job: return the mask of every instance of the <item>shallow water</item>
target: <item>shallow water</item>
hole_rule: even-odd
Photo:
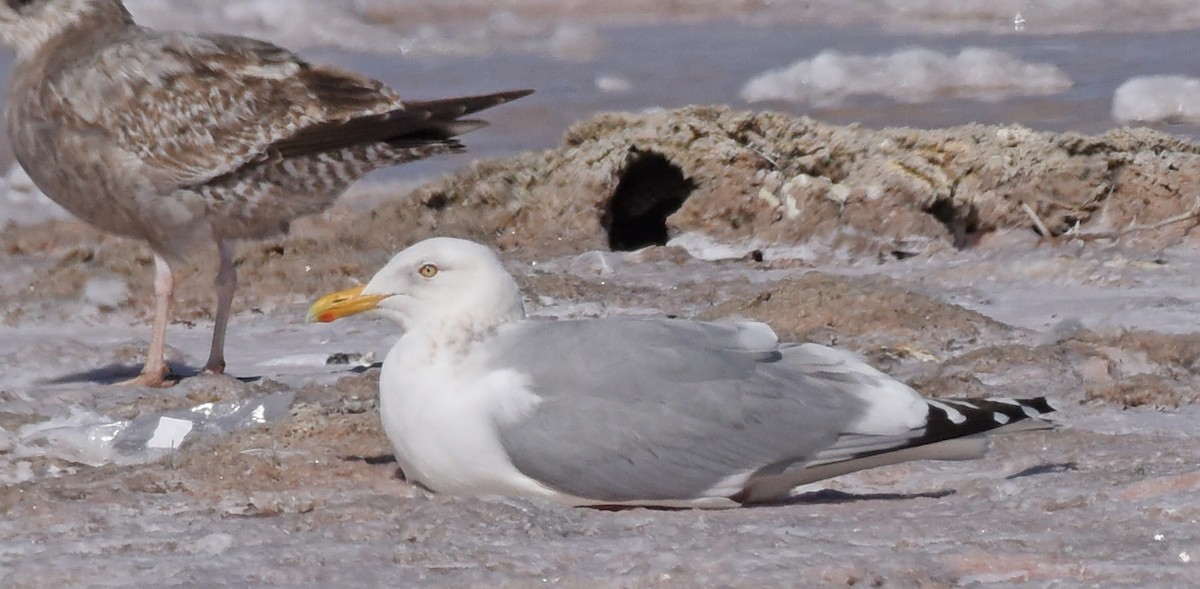
[[[537,55],[511,54],[461,58],[431,56],[411,57],[315,50],[305,52],[306,57],[359,69],[390,83],[409,96],[422,98],[516,87],[536,88],[537,94],[485,115],[494,126],[467,137],[470,154],[389,170],[383,176],[435,173],[455,168],[472,157],[488,157],[555,145],[569,124],[601,111],[669,108],[691,104],[726,104],[736,109],[773,109],[842,124],[857,123],[872,127],[899,126],[934,128],[971,123],[1018,124],[1041,130],[1098,133],[1120,125],[1111,116],[1112,97],[1118,86],[1132,77],[1161,74],[1188,74],[1194,71],[1191,57],[1200,43],[1200,32],[1136,33],[1093,32],[1071,35],[1030,36],[969,33],[954,35],[924,35],[897,33],[871,28],[804,25],[766,26],[704,23],[599,28],[606,45],[594,59],[579,61]],[[742,87],[753,75],[829,50],[867,55],[886,54],[914,45],[952,54],[972,46],[996,48],[1027,61],[1055,64],[1076,83],[1067,92],[1043,96],[1016,96],[995,101],[949,98],[906,104],[879,97],[853,97],[837,105],[820,108],[781,101],[748,105],[738,97]],[[629,81],[629,91],[608,93],[597,89],[596,78],[613,75]],[[1165,132],[1200,137],[1197,124],[1159,124]]]

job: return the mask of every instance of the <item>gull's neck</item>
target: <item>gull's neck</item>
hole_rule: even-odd
[[[118,0],[98,0],[73,2],[52,14],[41,13],[26,17],[18,23],[5,27],[1,42],[15,49],[19,62],[36,60],[64,48],[86,46],[93,39],[106,37],[125,29],[136,26],[131,15]]]
[[[457,357],[467,354],[473,345],[492,336],[504,326],[522,321],[526,315],[518,291],[514,288],[517,297],[513,300],[502,300],[493,305],[478,307],[464,307],[453,312],[410,319],[407,323],[404,338],[411,343],[423,342],[426,347],[437,355],[447,354]]]

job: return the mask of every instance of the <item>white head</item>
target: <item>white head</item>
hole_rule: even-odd
[[[19,56],[27,56],[36,52],[46,43],[67,33],[76,38],[79,31],[111,26],[125,26],[134,24],[132,18],[120,0],[0,0],[0,42],[16,50]]]
[[[454,238],[433,238],[418,243],[397,254],[365,285],[327,295],[313,304],[309,311],[309,320],[326,322],[370,310],[380,313],[408,330],[429,329],[441,330],[452,329],[485,330],[525,316],[519,287],[491,249],[478,243]]]

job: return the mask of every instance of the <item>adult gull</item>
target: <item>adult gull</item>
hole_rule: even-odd
[[[979,458],[987,447],[982,434],[1050,427],[1039,415],[1054,410],[1045,399],[925,399],[910,387],[870,367],[850,353],[815,344],[782,344],[764,323],[622,318],[547,320],[526,319],[518,286],[493,252],[481,244],[450,238],[433,238],[400,252],[365,285],[324,296],[311,307],[308,319],[325,322],[371,310],[397,323],[404,332],[382,364],[379,404],[383,426],[405,475],[434,491],[451,494],[543,497],[571,505],[622,505],[721,507],[786,499],[796,486],[858,470],[911,460]]]
[[[119,0],[10,0],[0,3],[0,41],[16,51],[6,98],[5,115],[14,155],[39,189],[74,215],[104,231],[145,241],[154,252],[156,306],[147,361],[133,384],[159,386],[172,383],[164,359],[165,337],[175,285],[171,266],[198,248],[212,248],[219,260],[213,336],[205,371],[219,373],[225,370],[224,343],[236,281],[230,242],[240,238],[261,238],[285,232],[291,219],[323,210],[353,182],[370,170],[463,149],[454,137],[484,124],[460,117],[524,96],[527,90],[422,102],[402,101],[397,93],[378,81],[333,67],[313,65],[270,43],[242,37],[164,32],[138,26]]]

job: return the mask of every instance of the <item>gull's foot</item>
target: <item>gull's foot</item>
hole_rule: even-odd
[[[225,362],[222,360],[218,362],[214,362],[210,360],[203,370],[202,374],[208,374],[221,375],[225,374]]]
[[[137,376],[128,380],[117,382],[117,386],[136,387],[167,388],[176,385],[181,379],[165,369],[160,371],[144,371]]]

